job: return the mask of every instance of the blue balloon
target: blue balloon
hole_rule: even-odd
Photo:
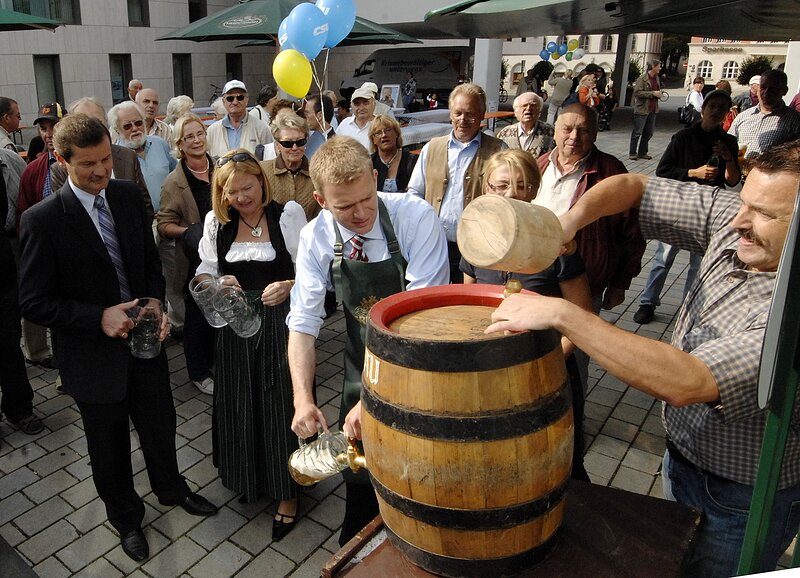
[[[286,32],[288,41],[292,47],[304,55],[309,61],[314,60],[325,45],[328,34],[328,26],[327,17],[314,5],[306,2],[297,5],[291,12],[287,18]]]
[[[568,50],[568,45],[563,43],[558,46],[557,50],[560,55],[565,55]]]
[[[551,41],[546,46],[547,51],[552,54],[558,51],[558,46],[555,42]]]
[[[316,5],[328,19],[328,35],[325,46],[329,48],[332,48],[339,44],[351,31],[355,22],[356,16],[356,8],[353,0],[318,0]]]
[[[289,17],[287,16],[281,23],[278,29],[278,40],[281,50],[295,48],[289,40],[288,33],[287,29]]]
[[[549,61],[551,53],[548,50],[544,49],[539,53],[540,58],[545,61]]]

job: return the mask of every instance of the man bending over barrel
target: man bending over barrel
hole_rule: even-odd
[[[377,175],[368,152],[354,138],[338,137],[323,144],[316,152],[310,166],[315,198],[324,210],[301,231],[296,268],[296,283],[291,294],[291,309],[287,321],[290,332],[288,351],[294,394],[295,413],[291,427],[297,435],[306,438],[329,427],[324,416],[315,403],[313,393],[316,363],[315,340],[323,323],[325,290],[336,290],[337,301],[343,304],[347,327],[344,385],[339,420],[342,430],[351,437],[360,437],[360,403],[361,375],[365,354],[364,335],[369,307],[380,299],[404,290],[448,284],[449,278],[447,245],[443,230],[433,209],[428,203],[411,195],[376,192]],[[346,511],[339,542],[342,546],[378,514],[377,501],[365,471],[358,475],[346,471]]]
[[[493,314],[493,323],[487,331],[555,328],[626,384],[661,399],[668,444],[662,471],[665,497],[703,509],[704,521],[694,547],[685,560],[687,576],[735,576],[757,470],[767,412],[758,408],[757,387],[760,354],[776,275],[800,183],[800,139],[757,156],[741,194],[707,186],[633,174],[610,177],[592,188],[561,218],[566,241],[581,228],[603,216],[638,207],[643,236],[704,255],[699,272],[679,314],[670,345],[621,330],[564,299],[536,296],[511,295]],[[760,571],[772,571],[798,529],[800,510],[792,503],[800,501],[800,416],[795,408],[783,463],[773,516]]]

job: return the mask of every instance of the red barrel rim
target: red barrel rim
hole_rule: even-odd
[[[457,305],[474,305],[496,307],[503,301],[505,287],[500,285],[476,284],[450,284],[401,292],[385,298],[378,302],[370,309],[369,318],[372,325],[381,330],[388,332],[392,332],[389,326],[392,322],[406,314],[417,311],[439,307]],[[523,289],[522,294],[534,294],[529,291]]]

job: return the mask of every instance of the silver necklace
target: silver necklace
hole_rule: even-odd
[[[395,153],[394,155],[388,162],[383,159],[380,155],[380,152],[379,154],[379,158],[382,163],[387,167],[387,169],[391,167],[392,164],[397,157],[400,152],[399,148]]]

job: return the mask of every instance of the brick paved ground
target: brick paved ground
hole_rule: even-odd
[[[82,423],[70,397],[55,392],[56,372],[29,367],[37,411],[44,419],[45,431],[33,438],[16,431],[6,422],[0,423],[0,535],[38,576],[47,578],[74,577],[226,577],[317,577],[322,564],[338,549],[337,537],[343,514],[343,487],[338,476],[302,493],[298,526],[280,543],[271,543],[271,519],[277,505],[267,500],[244,506],[221,484],[211,460],[211,400],[188,381],[181,344],[169,340],[167,349],[178,419],[177,440],[179,465],[193,487],[221,508],[217,517],[205,519],[188,515],[180,509],[160,506],[151,492],[135,434],[132,456],[137,489],[147,502],[145,530],[151,549],[151,559],[137,565],[122,552],[92,483]],[[653,398],[632,390],[593,364],[590,369],[585,428],[587,436],[586,468],[594,482],[661,498],[659,467],[664,447],[659,405]],[[632,321],[654,249],[651,243],[645,256],[642,273],[634,282],[623,305],[602,315],[622,328],[656,339],[669,340],[679,305],[687,261],[686,254],[679,255],[667,281],[655,322],[642,327]],[[325,323],[318,344],[318,399],[330,424],[338,418],[345,326],[341,312]],[[598,147],[623,159],[630,171],[653,174],[659,155],[677,127],[673,112],[681,98],[673,94],[672,105],[660,116],[651,146],[652,161],[627,161],[628,141],[631,123],[630,108],[618,114],[611,131],[599,134]],[[0,547],[0,576],[9,576],[10,560]]]

